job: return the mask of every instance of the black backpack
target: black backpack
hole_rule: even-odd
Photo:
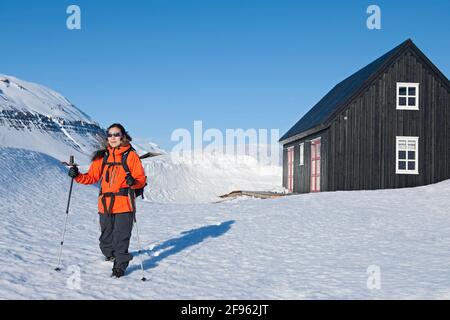
[[[106,165],[112,166],[113,165],[121,165],[124,169],[127,176],[131,175],[127,162],[128,154],[129,156],[130,151],[135,151],[136,153],[136,150],[131,146],[129,149],[122,154],[122,158],[121,162],[107,162],[109,155],[108,151],[106,151],[104,156],[103,158],[101,170],[101,177],[103,176],[103,172]],[[144,189],[147,185],[147,183],[145,183],[144,187],[143,187],[139,189],[133,189],[134,191],[135,197],[141,196],[143,200],[144,198]],[[109,178],[109,171],[107,171],[106,175],[106,179],[108,182]]]

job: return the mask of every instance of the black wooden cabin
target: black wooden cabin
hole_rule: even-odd
[[[338,84],[310,110],[279,140],[283,147],[283,186],[291,192],[298,193],[343,190],[360,190],[411,187],[434,183],[450,178],[450,82],[416,46],[412,41],[409,39]]]

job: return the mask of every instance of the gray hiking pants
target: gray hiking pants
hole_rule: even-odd
[[[103,214],[99,213],[101,231],[101,235],[99,239],[100,243],[100,248],[105,257],[115,256],[114,268],[120,268],[125,271],[131,259],[132,260],[132,256],[128,251],[133,226],[134,214],[130,212],[131,213]]]

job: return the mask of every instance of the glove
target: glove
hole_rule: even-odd
[[[131,187],[132,186],[136,184],[136,180],[130,175],[129,174],[126,178],[126,181],[127,185]]]
[[[73,166],[69,169],[68,175],[72,178],[75,178],[80,174],[78,168],[79,167]]]

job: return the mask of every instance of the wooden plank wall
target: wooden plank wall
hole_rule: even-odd
[[[328,184],[326,190],[352,190],[409,187],[433,183],[450,178],[450,93],[428,67],[411,51],[408,51],[400,58],[359,97],[337,116],[330,126],[329,133]],[[395,173],[396,136],[419,136],[419,175],[400,175]],[[419,82],[419,110],[396,110],[396,82]]]

